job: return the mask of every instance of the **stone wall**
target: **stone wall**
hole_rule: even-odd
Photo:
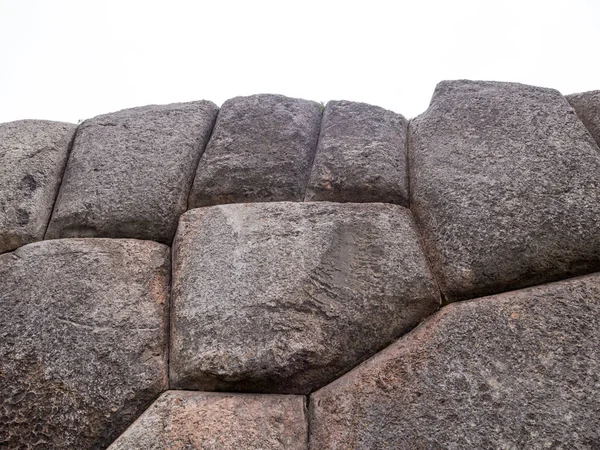
[[[375,106],[345,101],[319,103],[273,95],[231,98],[220,108],[208,101],[136,108],[96,117],[78,125],[32,120],[0,124],[0,449],[405,449],[528,448],[600,449],[600,90],[566,97],[554,90],[512,83],[448,81],[438,84],[428,110],[413,120]]]

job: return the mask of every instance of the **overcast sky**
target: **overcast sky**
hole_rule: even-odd
[[[58,120],[72,122],[128,107],[205,99],[221,104],[230,97],[260,93],[276,93],[319,101],[343,99],[372,103],[412,117],[426,109],[437,81],[460,78],[513,81],[555,88],[566,94],[600,88],[600,0],[409,1],[247,1],[132,1],[0,0],[0,122],[29,118]]]

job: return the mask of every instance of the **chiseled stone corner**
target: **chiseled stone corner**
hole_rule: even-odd
[[[23,245],[43,239],[50,217],[55,199],[59,189],[71,142],[77,126],[73,124],[39,120],[24,120],[0,124],[0,253],[11,251]]]
[[[310,449],[364,449],[385,448],[402,449],[525,448],[565,448],[592,449],[600,442],[600,274],[587,276],[446,306],[418,328],[341,378],[311,395],[309,417],[311,425]]]
[[[108,450],[152,450],[175,449],[238,450],[307,450],[307,423],[305,409],[305,400],[304,396],[217,393],[181,391],[168,391],[163,394],[133,425],[110,446]]]
[[[86,120],[79,127],[46,238],[83,237],[102,237],[148,239],[170,244],[174,235],[179,217],[187,208],[187,200],[199,158],[209,138],[218,110],[217,106],[207,100],[166,105],[155,105],[128,109]]]
[[[0,448],[87,449],[104,448],[124,431],[168,385],[167,364],[168,287],[170,272],[169,249],[165,245],[147,241],[100,239],[63,239],[30,244],[0,256]]]
[[[365,202],[388,202],[408,206],[408,183],[406,159],[406,139],[407,121],[403,116],[376,106],[348,101],[329,101],[325,107],[316,155],[306,193],[306,201]]]
[[[211,139],[199,163],[195,180],[189,197],[189,208],[228,203],[286,201],[302,201],[316,149],[321,119],[320,105],[316,102],[276,95],[264,94],[245,97],[236,97],[225,102],[221,107]]]
[[[171,315],[170,387],[181,389],[216,390],[306,394],[326,384],[384,347],[438,308],[439,296],[422,253],[410,213],[406,208],[388,204],[351,204],[283,202],[216,206],[191,210],[182,216],[174,243],[173,258],[173,283]]]
[[[449,301],[482,296],[600,270],[600,154],[590,135],[566,100],[558,91],[512,83],[465,81],[446,81],[438,85],[428,110],[409,124],[409,151],[411,190],[411,207],[424,239],[424,246],[443,293]]]
[[[591,91],[573,94],[566,96],[567,100],[575,110],[578,116],[590,132],[598,145],[600,146],[600,90]]]

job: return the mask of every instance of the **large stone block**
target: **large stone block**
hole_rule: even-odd
[[[38,448],[43,449],[105,449],[167,386],[167,346],[169,262],[169,249],[164,245],[146,241],[97,239],[65,239],[30,244],[0,257],[0,449]]]
[[[311,448],[316,449],[519,449],[595,449],[600,441],[600,274],[588,276],[447,306],[412,332],[346,375],[313,394],[310,400]]]
[[[554,90],[511,83],[454,81],[440,83],[436,89],[429,110],[411,122],[409,133],[409,151],[411,190],[411,207],[423,235],[425,248],[442,290],[448,300],[471,298],[600,270],[600,154],[590,135],[562,95]]]
[[[283,203],[225,205],[191,210],[182,216],[174,245],[174,268],[170,358],[170,380],[172,388],[288,393],[307,393],[329,382],[379,350],[438,308],[439,297],[420,247],[409,211],[401,206],[378,204]]]
[[[248,97],[236,97],[225,102],[221,107],[210,142],[199,163],[196,176],[189,199],[189,208],[228,203],[283,201],[302,201],[316,149],[322,112],[317,102],[290,98],[279,95],[256,95]]]
[[[244,450],[307,450],[307,424],[304,404],[305,400],[303,396],[244,394],[230,394],[182,391],[168,391],[161,396],[129,429],[110,446],[108,450],[160,450],[167,449]]]
[[[407,121],[403,116],[376,106],[346,101],[329,101],[325,107],[317,151],[306,193],[306,201],[367,202],[388,202],[408,206],[408,183],[406,161],[406,137]]]
[[[0,253],[13,250],[23,245],[43,239],[50,217],[56,196],[58,192],[68,155],[69,147],[77,126],[72,124],[37,120],[25,120],[0,124]]]
[[[197,102],[135,108],[104,115],[83,122],[78,130],[63,182],[47,234],[46,238],[77,237],[110,237],[148,239],[170,244],[176,229],[178,218],[187,208],[187,199],[199,158],[209,138],[218,109],[212,102],[201,101]]]
[[[567,100],[575,110],[578,116],[590,132],[598,145],[600,146],[600,90],[574,94],[566,96]]]

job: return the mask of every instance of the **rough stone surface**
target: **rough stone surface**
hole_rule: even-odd
[[[182,391],[167,391],[116,441],[110,446],[108,450],[183,450],[187,449],[226,450],[248,450],[252,449],[263,450],[279,449],[284,450],[307,450],[307,424],[304,404],[305,400],[302,396],[242,394],[230,394]]]
[[[174,271],[171,325],[170,379],[172,388],[287,393],[308,393],[347,371],[389,343],[438,308],[439,298],[421,250],[409,211],[401,206],[378,204],[284,203],[226,205],[192,210],[182,216],[174,245]]]
[[[568,101],[575,110],[577,114],[592,135],[598,145],[600,146],[600,90],[569,95],[566,97]]]
[[[89,239],[65,239],[30,244],[0,256],[0,449],[105,449],[167,386],[167,289],[169,278],[169,248],[158,243],[129,240]]]
[[[290,98],[279,95],[256,95],[248,97],[236,97],[225,102],[222,106],[211,138],[206,150],[199,163],[189,202],[189,208],[228,203],[283,201],[302,201],[316,149],[321,118],[320,106],[315,102]]]
[[[13,250],[23,245],[43,239],[57,194],[68,155],[69,146],[77,126],[73,124],[38,120],[24,120],[0,124],[0,253]]]
[[[442,290],[448,300],[471,298],[600,270],[600,154],[590,135],[563,96],[554,90],[511,83],[456,81],[439,83],[429,109],[410,124],[409,148],[411,191],[411,208],[420,227],[427,253]]]
[[[306,201],[365,202],[389,202],[408,206],[408,183],[406,161],[406,137],[407,121],[403,116],[376,106],[348,101],[329,101],[325,107],[317,151],[306,193]]]
[[[588,276],[447,306],[411,333],[346,375],[313,394],[310,400],[311,445],[312,449],[554,449],[596,449],[600,440],[600,275]]]
[[[108,237],[149,239],[170,244],[175,232],[179,215],[186,210],[188,196],[198,161],[209,137],[218,109],[213,103],[204,101],[135,108],[100,116],[83,122],[78,130],[61,189],[46,238],[75,237]]]

